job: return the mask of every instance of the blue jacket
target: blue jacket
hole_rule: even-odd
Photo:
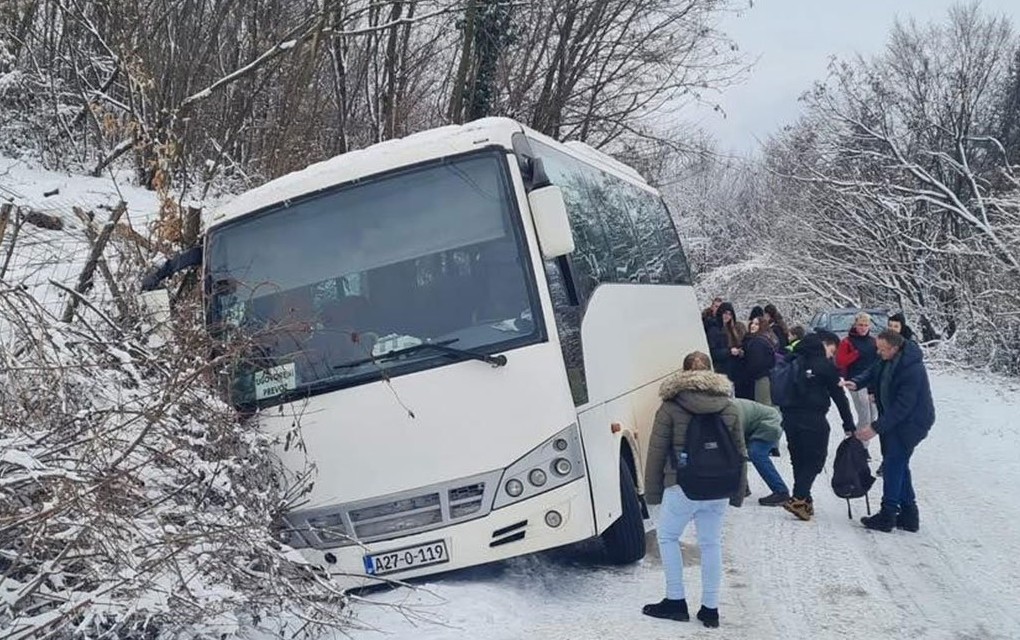
[[[876,390],[876,400],[879,410],[879,417],[872,425],[876,432],[884,436],[895,435],[907,446],[915,446],[926,437],[935,420],[935,410],[928,376],[923,361],[922,349],[915,342],[907,341],[896,358],[890,361],[880,361],[860,376],[853,378],[853,382],[860,388],[868,386]]]

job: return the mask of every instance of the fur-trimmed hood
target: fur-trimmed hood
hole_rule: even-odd
[[[729,404],[733,394],[733,386],[728,377],[710,371],[701,370],[697,371],[683,371],[674,375],[662,383],[659,392],[660,397],[665,401],[673,400],[689,412],[699,414],[719,412]]]

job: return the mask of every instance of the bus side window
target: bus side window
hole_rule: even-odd
[[[567,284],[560,269],[555,260],[545,260],[544,269],[549,288],[565,368],[572,396],[575,406],[579,406],[588,402],[588,394],[581,337],[582,306],[573,303]]]

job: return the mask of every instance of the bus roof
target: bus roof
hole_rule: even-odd
[[[552,145],[562,144],[549,137],[538,133],[509,118],[485,118],[461,125],[450,125],[375,144],[366,148],[345,153],[282,176],[242,194],[212,212],[209,226],[217,226],[240,216],[311,193],[394,169],[430,160],[459,154],[487,146],[497,146],[512,150],[512,135],[524,131],[528,136]],[[602,169],[619,175],[647,189],[652,189],[636,170],[581,142],[571,142],[561,145],[581,159]]]

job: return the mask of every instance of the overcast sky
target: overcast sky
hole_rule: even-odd
[[[831,55],[846,59],[857,53],[867,54],[880,52],[886,43],[888,34],[896,18],[905,19],[912,17],[924,22],[944,19],[950,7],[957,3],[951,0],[753,0],[753,7],[725,19],[721,26],[736,42],[749,60],[757,60],[749,76],[740,85],[728,88],[720,99],[726,116],[707,110],[694,116],[698,123],[719,140],[722,151],[751,152],[772,132],[797,118],[800,108],[798,98],[816,80],[824,80]],[[1020,26],[1020,0],[982,0],[981,5],[985,11],[1008,15],[1016,28]]]

